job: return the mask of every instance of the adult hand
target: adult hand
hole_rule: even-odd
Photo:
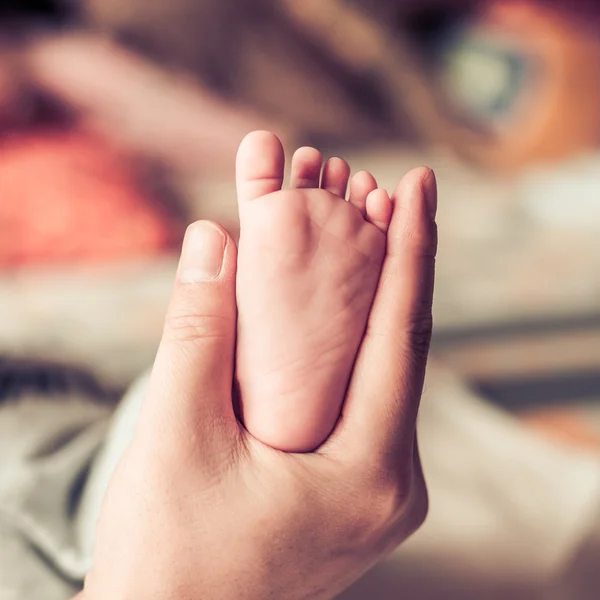
[[[420,526],[427,512],[427,497],[417,449],[415,426],[429,346],[436,237],[434,220],[436,203],[435,179],[429,170],[417,169],[404,178],[395,193],[395,207],[382,277],[339,423],[327,442],[314,453],[300,455],[278,452],[253,439],[236,420],[232,399],[236,326],[236,247],[228,235],[212,223],[198,222],[188,229],[163,337],[134,440],[113,476],[104,504],[97,535],[94,567],[85,582],[84,600],[283,599],[324,599],[336,596]]]

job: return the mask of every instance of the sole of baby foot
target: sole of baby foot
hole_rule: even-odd
[[[301,148],[294,155],[291,165],[290,188],[283,190],[284,154],[279,139],[267,132],[254,132],[242,142],[236,162],[241,234],[239,245],[237,285],[238,316],[237,376],[240,390],[242,419],[247,431],[264,443],[287,452],[307,452],[315,449],[325,441],[338,420],[355,358],[360,345],[378,283],[386,247],[386,234],[392,214],[392,203],[386,191],[378,189],[375,179],[369,173],[359,172],[349,181],[350,169],[346,162],[338,158],[328,160],[324,167],[321,153],[313,148]],[[344,198],[350,185],[349,202]]]

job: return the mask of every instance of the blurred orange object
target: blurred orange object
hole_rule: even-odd
[[[600,36],[598,32],[600,10],[593,11],[590,3],[585,0],[570,2],[523,0],[493,0],[482,4],[472,27],[481,39],[504,45],[527,60],[531,67],[526,88],[509,114],[482,135],[477,136],[458,127],[448,136],[451,144],[466,157],[487,166],[512,169],[535,163],[559,161],[571,155],[596,149],[600,143]]]
[[[35,264],[75,263],[138,258],[157,255],[171,249],[181,236],[182,227],[169,211],[150,200],[137,184],[135,170],[127,160],[101,140],[75,132],[32,132],[12,135],[0,143],[0,269]]]
[[[587,423],[581,412],[568,408],[549,408],[525,413],[521,415],[522,421],[542,434],[556,441],[587,450],[600,451],[600,436],[596,430]]]

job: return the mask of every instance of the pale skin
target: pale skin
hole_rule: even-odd
[[[237,249],[228,234],[212,223],[198,222],[188,228],[163,335],[136,434],[111,481],[98,527],[94,566],[79,600],[176,600],[217,599],[277,600],[332,599],[421,526],[427,511],[427,496],[417,448],[415,427],[429,347],[436,239],[435,217],[436,199],[435,179],[429,169],[416,169],[404,177],[392,196],[392,211],[381,275],[362,342],[350,376],[341,416],[328,439],[316,451],[303,454],[282,453],[256,440],[236,419],[232,398],[237,310],[235,293]],[[250,169],[244,176],[259,198],[261,187],[278,174]]]
[[[379,279],[385,253],[387,231],[392,213],[392,204],[387,191],[377,188],[377,183],[370,173],[358,172],[350,182],[349,201],[345,200],[351,167],[340,158],[327,160],[322,174],[322,155],[316,148],[304,147],[295,152],[291,162],[291,181],[289,189],[282,189],[284,170],[284,154],[281,142],[273,134],[257,132],[242,142],[237,161],[240,232],[237,282],[238,327],[236,374],[239,384],[242,420],[247,430],[261,441],[277,449],[290,452],[309,452],[319,447],[331,433],[339,416],[353,363],[360,344]],[[268,173],[268,179],[255,179]]]

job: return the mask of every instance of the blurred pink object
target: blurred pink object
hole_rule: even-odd
[[[168,212],[149,200],[137,186],[134,168],[126,160],[101,140],[74,132],[49,132],[13,135],[0,143],[0,246],[0,268],[37,264],[103,261],[159,255],[172,248],[181,235],[181,227]]]

